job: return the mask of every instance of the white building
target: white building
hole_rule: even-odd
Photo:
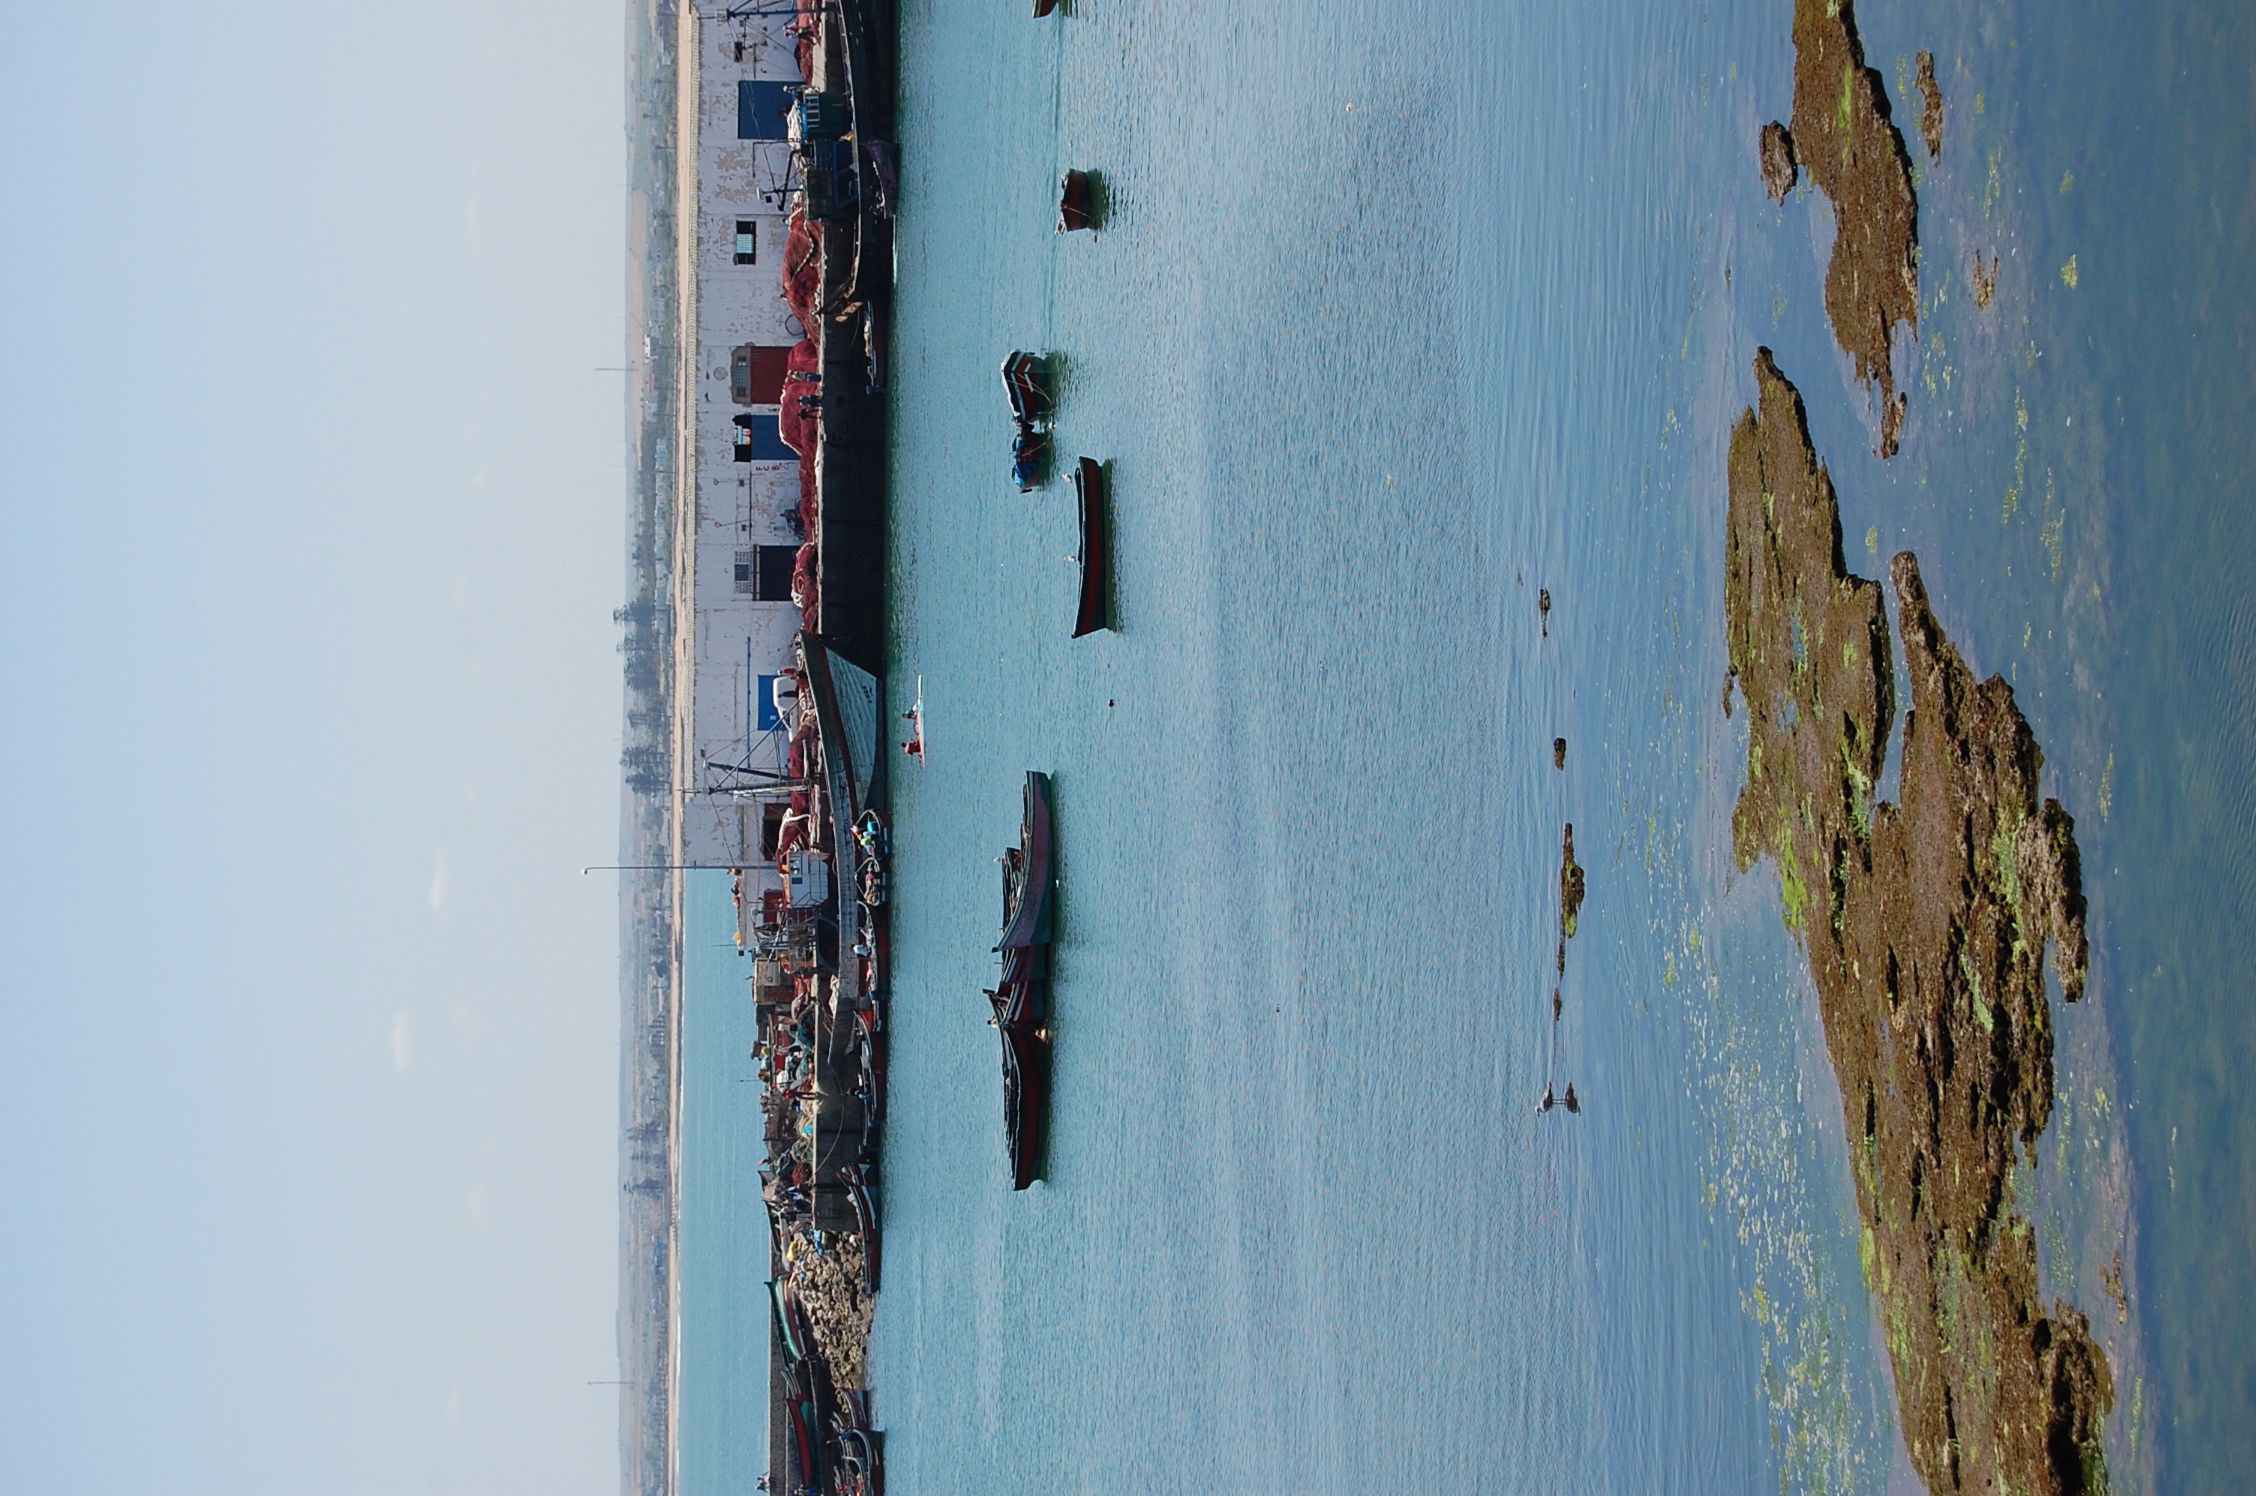
[[[694,346],[683,351],[689,374],[690,437],[684,491],[695,495],[694,536],[685,537],[688,678],[682,707],[686,741],[681,861],[695,865],[766,866],[777,817],[774,792],[755,790],[783,768],[784,732],[770,687],[788,667],[801,613],[791,599],[793,563],[804,537],[794,527],[801,496],[800,458],[779,436],[778,413],[783,398],[816,393],[820,385],[786,377],[790,352],[806,333],[782,294],[788,212],[796,197],[786,117],[802,81],[788,17],[712,20],[697,25],[694,259],[690,267]]]

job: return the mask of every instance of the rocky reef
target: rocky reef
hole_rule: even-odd
[[[1796,53],[1792,115],[1787,127],[1798,163],[1833,203],[1837,227],[1824,286],[1824,302],[1838,344],[1852,358],[1857,376],[1875,387],[1880,401],[1880,456],[1895,453],[1905,405],[1897,390],[1890,348],[1896,326],[1917,328],[1917,214],[1908,156],[1880,75],[1866,64],[1850,0],[1796,0],[1791,31]]]
[[[1845,570],[1836,491],[1812,448],[1801,398],[1764,349],[1755,358],[1758,404],[1742,414],[1730,438],[1726,556],[1727,711],[1735,685],[1748,715],[1746,778],[1733,817],[1734,854],[1742,871],[1767,858],[1777,866],[1784,916],[1806,952],[1840,1094],[1862,1226],[1862,1257],[1893,1365],[1900,1420],[1913,1465],[1930,1490],[2077,1494],[2105,1488],[2100,1428],[2114,1396],[2109,1364],[2082,1311],[2040,1295],[2033,1230],[2013,1206],[2014,1177],[2047,1124],[2053,1102],[2053,1031],[2045,981],[2046,948],[2055,951],[2065,1000],[2081,997],[2088,959],[2079,859],[2070,815],[2038,792],[2043,755],[2003,678],[1976,679],[1932,612],[1915,557],[1899,553],[1890,567],[1910,688],[1896,802],[1876,797],[1896,708],[1888,623],[1880,584]]]

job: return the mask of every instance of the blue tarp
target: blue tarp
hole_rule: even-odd
[[[752,140],[785,140],[788,135],[788,118],[796,83],[780,80],[741,80],[738,85],[738,138]]]

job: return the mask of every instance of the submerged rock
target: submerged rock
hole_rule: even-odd
[[[1891,567],[1910,684],[1897,803],[1875,798],[1895,708],[1888,628],[1879,584],[1844,569],[1836,492],[1811,447],[1801,398],[1763,349],[1755,360],[1760,403],[1742,415],[1730,439],[1726,555],[1727,710],[1734,682],[1749,714],[1747,773],[1733,816],[1734,855],[1743,871],[1766,857],[1777,865],[1785,917],[1807,953],[1847,1126],[1868,1281],[1880,1302],[1907,1448],[1929,1490],[2075,1494],[2105,1488],[2100,1428],[2114,1396],[2108,1361],[2081,1311],[2041,1297],[2032,1227],[2009,1206],[2011,1172],[2048,1123],[2053,1091],[2051,1018],[2043,974],[2047,945],[2056,950],[2063,996],[2081,997],[2088,960],[2079,859],[2069,814],[2038,793],[2042,755],[2003,678],[1976,680],[1932,613],[1914,556],[1899,553]]]
[[[1553,761],[1555,769],[1563,770],[1566,758],[1567,742],[1562,736],[1553,739],[1552,750]]]
[[[1939,160],[1942,145],[1943,103],[1935,73],[1933,55],[1925,49],[1916,54],[1916,84],[1922,99],[1919,126],[1922,138],[1931,162]]]
[[[1584,869],[1576,860],[1574,850],[1573,825],[1567,822],[1563,831],[1560,873],[1559,926],[1562,941],[1575,935],[1579,911],[1584,898],[1586,884]]]
[[[1825,282],[1824,301],[1838,345],[1851,357],[1858,377],[1875,387],[1880,403],[1880,456],[1896,452],[1905,402],[1896,389],[1890,345],[1896,326],[1917,327],[1916,208],[1908,156],[1878,72],[1866,66],[1850,0],[1796,0],[1792,32],[1797,57],[1790,129],[1800,164],[1833,203],[1837,225]]]
[[[1758,153],[1761,175],[1766,191],[1773,201],[1782,203],[1797,183],[1799,168],[1792,136],[1783,123],[1773,120],[1762,128],[1759,138]]]

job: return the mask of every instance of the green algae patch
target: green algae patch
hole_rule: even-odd
[[[1792,31],[1796,57],[1792,115],[1787,127],[1796,161],[1834,205],[1837,229],[1825,280],[1824,301],[1838,344],[1852,359],[1858,377],[1875,388],[1880,402],[1880,456],[1896,452],[1904,407],[1892,369],[1891,340],[1896,326],[1917,327],[1916,205],[1909,157],[1879,73],[1867,65],[1849,0],[1796,0]],[[1939,147],[1940,111],[1938,95],[1935,138]]]
[[[1893,650],[1881,586],[1845,568],[1836,491],[1812,448],[1800,396],[1763,349],[1755,360],[1759,404],[1742,415],[1730,439],[1725,581],[1728,711],[1735,691],[1748,715],[1748,774],[1732,816],[1735,858],[1743,872],[1767,856],[1778,866],[1785,917],[1808,957],[1852,1147],[1862,1272],[1879,1306],[1910,1460],[1929,1489],[2078,1495],[2105,1488],[2100,1428],[2113,1400],[2112,1373],[2082,1311],[2040,1298],[2035,1232],[2012,1208],[2012,1170],[2048,1125],[2053,1104],[2053,1039],[2043,963],[2054,952],[2066,1001],[2081,998],[2088,960],[2078,853],[2069,814],[2038,794],[2043,755],[2003,678],[1976,679],[1933,615],[1914,556],[1897,554],[1890,573],[1909,685],[1897,801],[1873,800],[1895,715]],[[1797,632],[1857,646],[1796,652]],[[1813,879],[1824,880],[1831,919],[1816,915]]]

